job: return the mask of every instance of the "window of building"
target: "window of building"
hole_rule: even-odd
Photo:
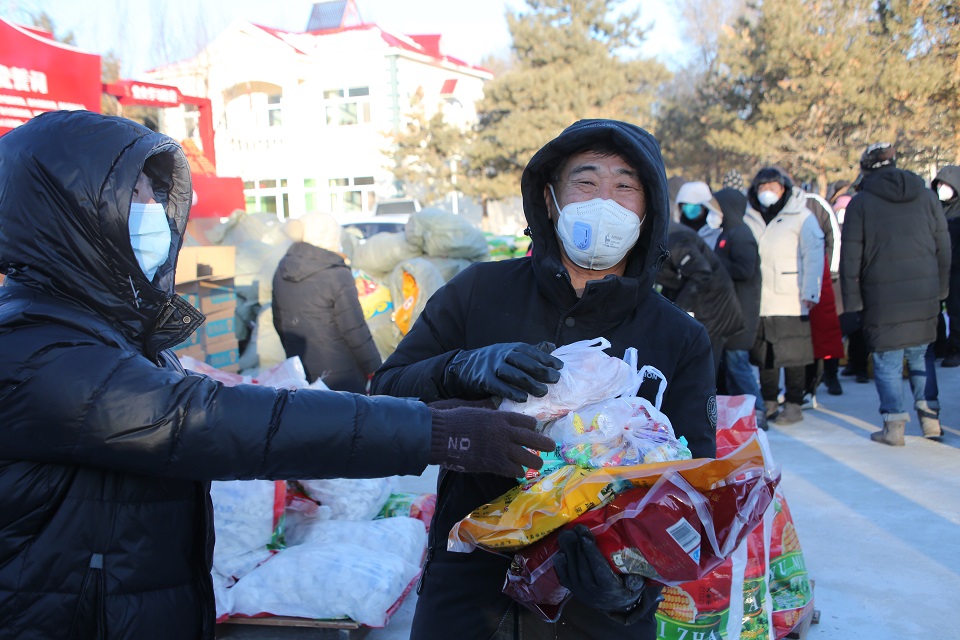
[[[376,197],[373,187],[374,181],[372,176],[361,176],[348,178],[332,178],[328,179],[330,210],[335,213],[372,213]]]
[[[369,87],[352,87],[348,88],[327,89],[323,93],[325,106],[326,124],[332,126],[344,126],[370,123],[371,117]]]
[[[282,117],[281,104],[282,94],[272,94],[267,96],[267,108],[268,126],[280,126],[282,123]]]
[[[286,179],[264,179],[244,181],[244,188],[246,207],[246,213],[252,213],[267,212],[275,214],[281,219],[288,218],[290,214],[288,184]]]

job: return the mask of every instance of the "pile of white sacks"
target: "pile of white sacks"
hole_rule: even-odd
[[[382,313],[368,313],[367,321],[382,358],[389,356],[422,310],[428,298],[443,284],[471,263],[489,259],[486,237],[482,231],[461,217],[440,209],[425,209],[412,215],[403,233],[380,233],[362,241],[345,231],[342,238],[343,252],[358,277],[388,290],[387,305],[380,305]],[[248,214],[238,211],[224,222],[186,239],[187,244],[231,245],[236,247],[237,336],[239,341],[250,339],[240,358],[240,371],[253,373],[270,368],[287,358],[273,325],[272,306],[272,281],[275,270],[291,244],[299,239],[303,229],[291,220],[281,221],[272,213]],[[395,313],[402,308],[399,327]],[[416,284],[413,295],[409,284],[411,279]]]

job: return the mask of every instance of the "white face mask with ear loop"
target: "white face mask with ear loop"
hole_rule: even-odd
[[[712,210],[708,209],[705,221],[706,226],[712,229],[720,229],[722,222],[722,215]]]
[[[547,183],[559,214],[556,229],[567,256],[580,267],[593,270],[606,270],[618,264],[634,246],[638,240],[641,226],[644,219],[615,201],[598,198],[583,202],[573,202],[560,209],[552,184]]]
[[[938,185],[937,190],[938,197],[943,203],[953,198],[956,194],[955,190],[948,184],[942,183]]]
[[[172,238],[168,219],[162,204],[156,203],[147,204],[139,203],[130,203],[129,230],[132,249],[137,261],[148,280],[152,281],[158,268],[166,262],[169,256]]]

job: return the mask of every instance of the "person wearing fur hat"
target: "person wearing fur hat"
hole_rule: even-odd
[[[297,221],[302,227],[302,241],[293,243],[279,264],[273,278],[272,308],[274,325],[279,335],[287,357],[299,356],[311,382],[319,377],[331,390],[365,393],[368,380],[382,363],[381,358],[364,317],[352,271],[339,252],[341,228],[335,218],[327,213],[306,214]]]
[[[819,302],[824,266],[824,234],[816,218],[807,206],[806,194],[778,167],[766,167],[756,174],[748,192],[748,201],[761,215],[766,225],[759,239],[761,282],[760,324],[756,341],[752,350],[752,359],[759,366],[761,389],[768,417],[781,426],[803,421],[801,409],[806,383],[805,367],[814,361],[809,312]],[[782,412],[778,407],[780,368],[784,370],[785,402]]]
[[[867,147],[860,160],[862,178],[859,190],[847,206],[842,233],[840,273],[844,310],[861,311],[863,331],[874,361],[874,374],[883,422],[882,430],[871,434],[872,441],[895,446],[904,446],[904,430],[910,416],[903,404],[902,371],[906,359],[914,402],[923,435],[928,438],[940,438],[939,402],[927,398],[927,375],[935,375],[935,368],[927,368],[926,355],[928,346],[935,340],[941,300],[947,299],[949,290],[950,242],[944,213],[936,194],[925,186],[921,176],[896,167],[896,149],[889,143],[876,143]]]
[[[940,170],[931,185],[942,204],[951,242],[951,263],[948,295],[945,302],[947,315],[950,319],[950,327],[946,342],[946,353],[940,365],[947,368],[960,366],[960,166],[947,165]]]
[[[532,394],[542,397],[559,376],[557,365],[541,350],[604,336],[612,344],[607,353],[620,358],[630,346],[638,349],[638,364],[655,366],[667,379],[661,407],[696,457],[714,457],[716,450],[716,407],[714,369],[709,338],[703,325],[654,290],[654,282],[665,259],[671,210],[663,161],[656,138],[640,127],[621,121],[592,119],[575,122],[535,153],[520,178],[524,212],[534,244],[531,257],[473,264],[452,278],[430,298],[420,317],[373,378],[373,392],[425,399],[455,398],[489,403],[495,395],[523,402]],[[614,574],[586,527],[575,527],[559,536],[560,552],[555,557],[558,579],[573,594],[556,623],[546,622],[501,592],[512,561],[510,556],[483,552],[465,554],[448,551],[447,539],[452,526],[475,509],[516,487],[518,482],[443,471],[438,481],[438,497],[411,635],[412,640],[446,640],[450,638],[585,640],[655,640],[658,587],[644,583],[642,576]],[[642,384],[638,395],[654,399],[659,385]]]

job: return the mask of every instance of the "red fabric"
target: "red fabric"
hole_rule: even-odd
[[[820,299],[820,302],[811,309],[809,314],[811,326],[814,355],[815,359],[843,358],[844,354],[844,348],[835,299],[828,264],[825,258]]]

